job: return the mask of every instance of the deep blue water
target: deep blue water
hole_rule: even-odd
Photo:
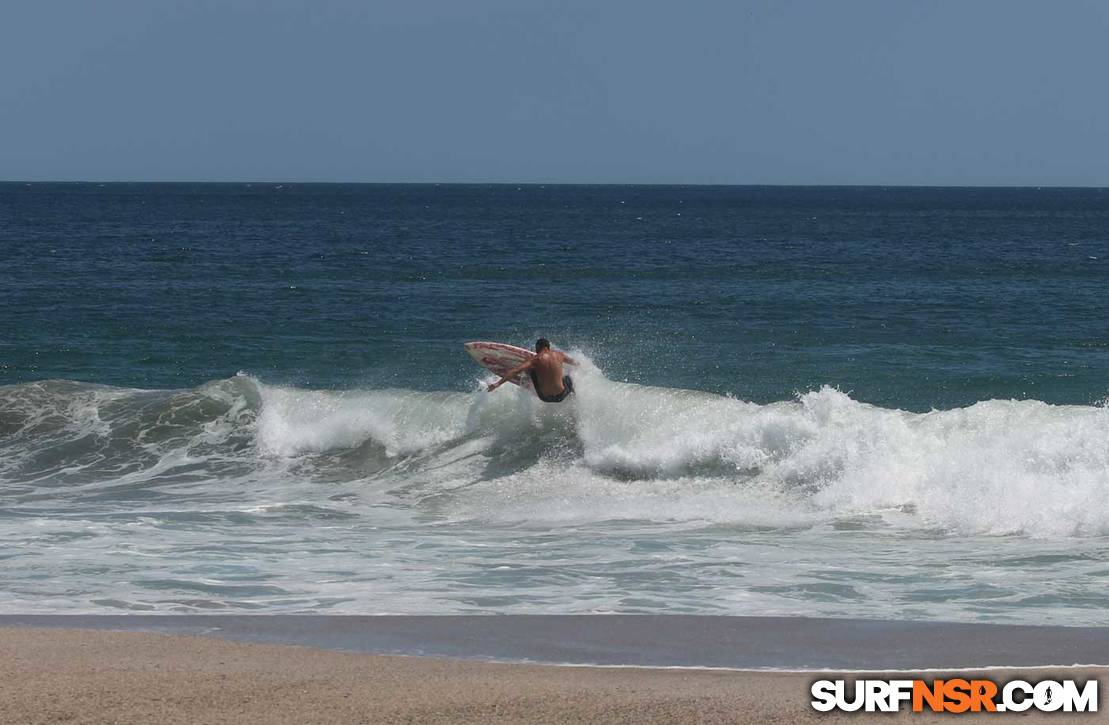
[[[612,379],[725,393],[765,403],[828,384],[849,392],[857,400],[916,410],[957,406],[993,398],[1034,398],[1050,402],[1091,404],[1109,392],[1109,190],[466,185],[28,184],[0,184],[0,384],[59,378],[147,388],[189,387],[243,370],[269,381],[310,387],[393,386],[430,390],[469,390],[475,369],[459,348],[468,339],[490,339],[526,344],[543,334],[562,346],[584,348]]]

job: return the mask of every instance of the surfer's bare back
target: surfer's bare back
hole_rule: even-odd
[[[545,338],[539,338],[535,345],[535,355],[525,362],[503,375],[500,380],[487,386],[490,392],[527,370],[536,393],[541,401],[553,403],[560,402],[573,393],[573,383],[571,377],[563,373],[563,364],[575,366],[579,363],[563,352],[551,350],[549,341]]]

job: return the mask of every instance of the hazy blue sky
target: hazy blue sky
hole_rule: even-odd
[[[1044,0],[668,2],[489,0],[285,1],[5,0],[0,4],[0,179],[463,181],[1109,185],[1109,4],[1100,0]]]

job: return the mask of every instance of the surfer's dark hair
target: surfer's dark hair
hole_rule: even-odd
[[[544,349],[549,349],[551,345],[549,340],[545,338],[540,338],[535,342],[535,347],[536,353]]]

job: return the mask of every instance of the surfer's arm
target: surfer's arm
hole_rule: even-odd
[[[572,366],[578,366],[579,362],[565,353],[561,353],[563,362]]]
[[[511,380],[519,374],[532,367],[534,363],[534,358],[532,358],[503,375],[498,381],[489,385],[487,389],[490,393],[498,387]]]

